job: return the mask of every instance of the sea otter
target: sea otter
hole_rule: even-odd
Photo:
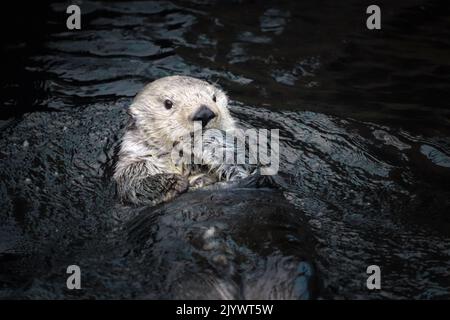
[[[202,141],[202,148],[192,148],[192,136],[196,133],[202,135],[206,130],[213,129],[220,134],[231,133],[236,130],[236,125],[227,107],[228,101],[227,95],[214,85],[202,80],[186,76],[167,76],[151,82],[136,96],[129,108],[130,122],[122,140],[114,175],[120,199],[127,203],[153,205],[167,201],[191,188],[196,188],[221,180],[229,181],[247,177],[255,170],[255,166],[225,163],[217,158],[217,154],[226,154],[239,152],[229,140],[210,135]],[[190,162],[180,161],[174,155],[174,149],[181,159],[194,159]]]

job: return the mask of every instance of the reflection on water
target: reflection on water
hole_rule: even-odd
[[[388,9],[383,17],[383,30],[375,35],[363,28],[360,12],[365,12],[357,2],[327,5],[279,2],[256,5],[252,2],[207,4],[180,2],[103,2],[82,3],[82,31],[69,32],[57,26],[66,5],[52,4],[44,43],[31,51],[20,43],[10,46],[8,57],[27,54],[20,77],[12,75],[1,83],[3,109],[0,159],[0,297],[54,297],[60,294],[77,297],[77,293],[58,292],[50,283],[65,282],[65,273],[59,269],[75,255],[90,252],[90,259],[103,257],[111,273],[129,285],[129,296],[143,284],[128,282],[139,262],[97,251],[115,243],[121,225],[135,214],[132,209],[119,206],[114,199],[114,187],[110,180],[114,153],[126,121],[126,108],[137,91],[146,83],[159,77],[180,73],[215,81],[230,93],[232,114],[245,126],[280,129],[281,172],[290,184],[285,196],[302,212],[317,242],[315,250],[325,298],[449,298],[450,222],[448,214],[450,206],[450,161],[449,114],[446,103],[449,99],[449,12],[437,2],[383,3]],[[378,264],[382,271],[382,291],[370,292],[365,287],[367,265]],[[121,270],[126,264],[130,277],[120,278]],[[108,286],[107,279],[98,282]],[[21,118],[11,117],[26,112]]]

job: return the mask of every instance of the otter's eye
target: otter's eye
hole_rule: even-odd
[[[216,100],[216,95],[212,95],[214,96],[212,98],[215,103],[217,99]]]
[[[167,99],[164,101],[164,105],[166,109],[171,109],[173,105],[172,101],[171,101]]]

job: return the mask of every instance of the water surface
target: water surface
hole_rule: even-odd
[[[381,32],[365,29],[365,3],[357,1],[330,4],[323,1],[307,3],[281,1],[259,4],[249,1],[224,2],[109,2],[83,1],[82,6],[82,31],[65,30],[65,3],[54,3],[43,9],[45,19],[38,29],[8,40],[2,51],[6,65],[1,85],[0,216],[0,297],[77,297],[77,293],[51,287],[66,275],[59,267],[81,252],[93,252],[113,243],[121,226],[135,216],[135,210],[117,204],[111,177],[114,153],[127,121],[126,109],[134,95],[147,83],[162,76],[184,74],[215,82],[230,94],[232,114],[245,126],[280,129],[281,173],[289,178],[289,190],[284,194],[301,212],[316,241],[317,266],[321,274],[323,298],[450,298],[450,246],[450,132],[449,128],[450,12],[442,1],[381,1],[383,16]],[[382,269],[382,291],[367,291],[365,269],[374,263]],[[140,284],[134,282],[124,297],[131,297]]]

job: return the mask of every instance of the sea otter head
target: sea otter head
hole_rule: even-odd
[[[153,140],[158,139],[161,143],[172,144],[192,134],[194,130],[203,129],[217,129],[226,131],[234,128],[233,121],[227,107],[228,100],[226,94],[221,90],[208,82],[185,76],[169,76],[154,81],[148,85],[138,94],[130,107],[130,113],[134,120],[137,127],[142,130],[144,134]]]

